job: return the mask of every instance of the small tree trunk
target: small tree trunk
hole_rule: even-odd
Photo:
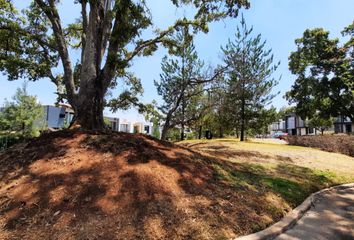
[[[245,131],[245,99],[242,99],[241,112],[241,127],[240,131],[241,129],[240,141],[244,141],[245,133],[244,135]]]
[[[202,133],[202,127],[200,124],[199,129],[198,139],[201,139]]]
[[[184,139],[184,130],[185,128],[184,123],[182,123],[181,128],[181,133],[180,140],[183,141]]]
[[[221,125],[219,128],[219,138],[223,138],[223,130]]]
[[[163,128],[161,134],[161,140],[165,140],[167,139],[167,135],[168,131],[170,128],[170,122],[171,114],[167,114],[165,122],[163,126]]]

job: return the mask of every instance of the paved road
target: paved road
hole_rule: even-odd
[[[314,204],[311,208],[298,222],[293,228],[278,236],[275,240],[313,240],[354,240],[354,188],[348,188],[344,189],[334,189],[316,197]]]

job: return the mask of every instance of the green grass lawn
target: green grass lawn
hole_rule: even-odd
[[[240,142],[235,139],[215,139],[213,140],[191,140],[180,142],[179,144],[221,160],[220,164],[214,164],[213,166],[217,173],[217,178],[234,187],[239,191],[251,191],[257,193],[257,191],[269,191],[279,196],[283,199],[292,207],[299,205],[307,196],[314,192],[327,187],[344,183],[354,182],[354,158],[341,154],[325,152],[317,149],[280,144],[255,142]]]

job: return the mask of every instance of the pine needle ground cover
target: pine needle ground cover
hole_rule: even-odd
[[[178,145],[158,140],[147,136],[136,134],[92,132],[75,130],[46,134],[29,142],[14,146],[0,153],[0,239],[225,239],[250,233],[262,229],[279,220],[312,192],[325,187],[354,180],[350,173],[354,171],[354,159],[347,156],[306,148],[254,143],[240,143],[233,140],[183,142]]]

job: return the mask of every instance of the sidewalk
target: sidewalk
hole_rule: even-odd
[[[328,240],[354,240],[354,188],[338,189],[333,189],[317,196],[316,197],[313,205],[297,223],[296,225],[287,231],[275,238],[277,240]]]

